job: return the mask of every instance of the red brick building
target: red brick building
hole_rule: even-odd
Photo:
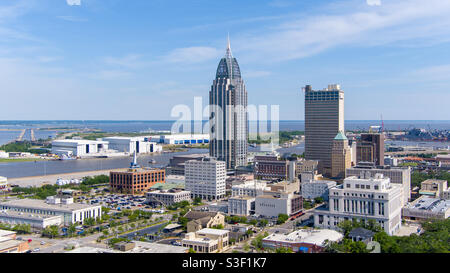
[[[277,156],[266,155],[268,156],[255,156],[254,160],[255,166],[254,172],[255,178],[260,179],[286,179],[288,174],[288,161],[284,160],[278,160]]]
[[[142,194],[148,191],[151,187],[157,183],[165,183],[165,170],[161,169],[139,168],[131,168],[126,171],[120,172],[110,172],[110,183],[111,191],[124,193],[131,194]]]

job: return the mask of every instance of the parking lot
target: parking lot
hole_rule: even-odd
[[[77,201],[85,204],[100,205],[111,209],[120,211],[126,209],[132,210],[137,209],[148,209],[153,212],[160,213],[164,213],[164,210],[155,209],[147,204],[146,205],[146,200],[145,196],[136,196],[121,194],[106,194],[108,195],[92,196],[80,196],[76,198]]]

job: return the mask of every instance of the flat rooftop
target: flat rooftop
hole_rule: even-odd
[[[198,231],[197,232],[197,233],[204,234],[220,235],[224,235],[230,232],[227,230],[217,229],[205,228]]]
[[[406,206],[407,209],[412,210],[422,210],[434,212],[439,213],[443,213],[449,209],[450,209],[450,200],[446,200],[437,198],[432,198],[427,196],[423,196],[412,203]]]
[[[13,240],[10,240],[6,241],[0,242],[0,250],[8,249],[11,248],[16,247],[23,243],[23,241]]]
[[[0,206],[7,206],[23,208],[27,208],[40,209],[54,211],[72,212],[78,210],[91,208],[102,207],[99,205],[91,205],[78,203],[66,204],[47,204],[45,200],[29,199],[16,199],[18,200],[13,200],[5,202],[0,202]]]
[[[185,253],[190,249],[183,247],[179,246],[175,246],[164,244],[152,243],[136,241],[132,241],[136,245],[134,249],[127,251],[121,251],[117,250],[100,248],[92,247],[82,247],[76,248],[73,250],[65,252],[67,253]]]
[[[233,199],[244,200],[250,200],[255,199],[255,197],[249,196],[232,196],[234,197],[230,197],[229,199]]]
[[[3,217],[7,217],[20,219],[31,220],[43,220],[53,218],[62,217],[59,215],[52,215],[33,213],[25,212],[21,212],[10,210],[6,210],[8,211],[0,211],[0,218]]]
[[[81,140],[75,139],[66,139],[62,140],[55,140],[51,143],[70,143],[87,144],[105,144],[109,142],[105,141],[91,140],[79,139]]]
[[[12,235],[17,233],[16,232],[7,230],[0,230],[0,237],[8,236]]]
[[[341,240],[344,236],[340,233],[334,230],[326,229],[321,229],[319,230],[298,230],[288,234],[287,235],[274,233],[263,239],[264,240],[274,241],[288,243],[304,243],[313,244],[319,246],[324,246],[325,241],[327,240],[335,242]]]

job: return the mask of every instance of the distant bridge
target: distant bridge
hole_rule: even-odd
[[[23,129],[17,139],[17,141],[22,141],[26,131],[26,129]]]

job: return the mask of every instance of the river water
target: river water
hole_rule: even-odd
[[[129,167],[132,159],[131,157],[120,157],[120,158],[67,160],[59,161],[41,161],[5,163],[0,163],[0,175],[9,178],[15,178],[35,176],[43,176],[53,174],[58,174],[80,172],[112,169],[125,168]],[[207,153],[208,149],[190,149],[190,151],[173,153],[165,153],[153,155],[147,155],[139,156],[137,161],[140,166],[163,167],[167,165],[170,159],[175,155],[202,153]],[[157,162],[154,164],[149,164],[150,159],[153,159]]]
[[[36,139],[43,138],[53,137],[62,129],[83,129],[87,128],[92,129],[98,129],[107,132],[123,133],[138,132],[161,131],[170,131],[175,121],[114,121],[97,121],[93,120],[89,121],[64,120],[56,121],[0,121],[0,145],[12,141],[18,137],[22,129],[30,129],[34,129]],[[443,130],[450,130],[450,121],[428,120],[385,120],[384,125],[386,130],[407,130],[413,128],[419,128]],[[381,120],[345,120],[345,130],[368,130],[370,125],[381,125]],[[278,125],[280,131],[304,130],[304,121],[300,120],[280,120]],[[200,128],[205,125],[206,121],[200,122],[191,122],[191,131],[195,131],[197,124]],[[29,139],[29,130],[27,131],[23,139]],[[249,121],[250,128],[257,122],[255,121]],[[272,123],[268,120],[268,131]]]
[[[41,161],[0,163],[0,176],[11,178],[15,178],[35,176],[42,176],[54,174],[59,174],[90,171],[103,170],[122,168],[127,168],[130,164],[132,157],[119,157],[121,158],[68,160],[58,161]],[[203,153],[207,154],[209,149],[189,149],[189,151],[173,153],[165,153],[153,155],[145,155],[139,156],[137,160],[139,165],[144,166],[159,167],[164,167],[168,164],[170,159],[175,155]],[[393,144],[400,146],[438,147],[443,148],[450,146],[450,142],[423,142],[401,141],[386,141],[386,145]],[[305,150],[303,141],[299,144],[291,147],[276,149],[281,156],[294,153],[297,154],[302,154]],[[249,152],[255,152],[260,151],[259,148],[249,147]],[[149,164],[150,159],[154,159],[157,162],[154,164]]]

